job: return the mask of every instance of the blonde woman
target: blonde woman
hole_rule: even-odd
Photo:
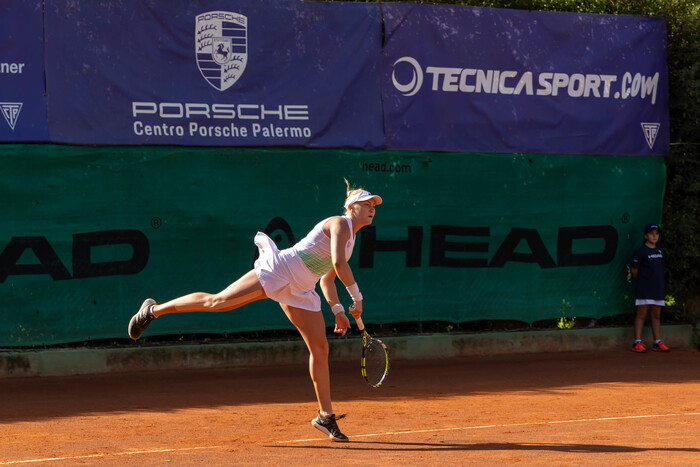
[[[362,296],[348,262],[354,246],[357,232],[363,227],[371,224],[375,215],[375,208],[382,203],[382,198],[361,188],[352,189],[346,179],[347,186],[344,216],[332,216],[321,221],[296,245],[280,251],[272,240],[264,233],[258,232],[254,240],[260,252],[253,269],[217,294],[197,292],[160,304],[150,298],[145,300],[140,309],[132,318],[128,327],[129,336],[135,340],[139,338],[151,321],[165,314],[189,312],[217,312],[233,310],[251,302],[267,298],[277,301],[291,322],[299,331],[310,352],[309,367],[319,406],[319,415],[310,423],[335,441],[348,441],[347,437],[338,428],[337,419],[332,408],[325,321],[321,312],[321,299],[314,289],[319,280],[322,292],[335,316],[335,333],[346,335],[350,322],[340,301],[335,283],[336,276],[344,284],[353,302],[349,311],[357,318],[362,314]]]

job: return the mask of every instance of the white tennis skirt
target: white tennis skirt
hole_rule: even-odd
[[[637,299],[635,300],[635,304],[636,306],[645,305],[650,305],[665,306],[665,300],[642,299],[641,299]]]
[[[260,255],[254,264],[254,269],[267,296],[279,303],[311,311],[321,311],[321,299],[314,289],[319,278],[311,273],[298,255],[290,248],[279,251],[274,241],[262,232],[257,232],[254,241],[259,251]]]

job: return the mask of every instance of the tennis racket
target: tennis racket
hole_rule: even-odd
[[[387,347],[383,342],[370,336],[365,329],[364,325],[361,318],[356,318],[358,329],[361,333],[363,347],[362,351],[361,366],[361,372],[363,377],[367,384],[375,388],[379,387],[385,380],[388,374],[389,368],[389,356]]]

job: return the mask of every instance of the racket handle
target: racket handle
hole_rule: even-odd
[[[355,318],[356,324],[357,322],[358,329],[359,331],[363,331],[364,329],[364,325],[362,320],[361,317],[357,317],[359,318]]]

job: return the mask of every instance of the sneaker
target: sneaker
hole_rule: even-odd
[[[632,350],[633,352],[642,353],[646,353],[646,349],[643,343],[641,342],[637,342],[633,344]]]
[[[312,425],[323,433],[327,434],[332,441],[344,442],[348,442],[348,437],[341,433],[336,422],[337,420],[345,417],[345,415],[341,415],[337,417],[333,413],[329,418],[324,418],[319,414],[317,417],[311,421]]]
[[[150,323],[155,318],[150,311],[151,306],[158,303],[154,300],[150,298],[144,301],[140,309],[131,319],[128,328],[129,336],[134,340],[139,339],[146,328]]]
[[[667,346],[665,345],[663,341],[656,343],[653,344],[652,350],[658,352],[669,352],[672,350]]]

